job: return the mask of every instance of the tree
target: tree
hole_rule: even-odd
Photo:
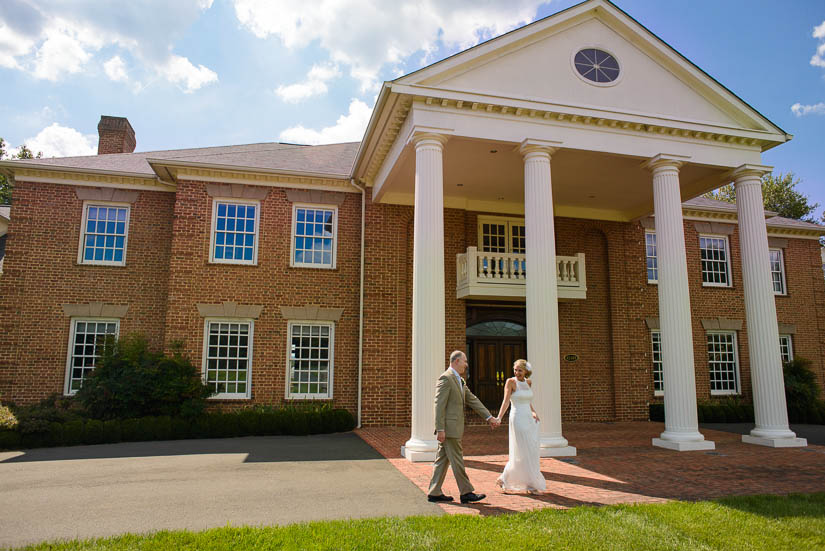
[[[11,203],[12,188],[12,184],[6,175],[0,173],[0,205],[6,205]],[[21,145],[18,152],[10,156],[11,159],[30,159],[42,157],[42,152],[38,152],[36,156],[25,144]],[[0,136],[0,161],[7,155],[6,146],[6,141]]]
[[[800,180],[794,178],[793,172],[776,176],[771,173],[762,176],[762,187],[764,206],[766,210],[777,212],[782,217],[812,222],[816,222],[812,214],[819,207],[819,203],[809,204],[807,195],[795,189]],[[708,192],[704,197],[734,203],[736,199],[735,188],[732,183],[721,187],[714,192]],[[825,212],[822,219],[825,220]]]

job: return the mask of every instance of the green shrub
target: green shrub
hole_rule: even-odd
[[[819,401],[820,388],[816,381],[816,376],[810,368],[811,361],[798,357],[783,364],[783,371],[786,400],[789,414],[793,413],[800,416],[805,417],[809,411],[815,408]]]
[[[0,450],[15,450],[21,448],[21,438],[19,432],[15,430],[0,430]]]
[[[78,445],[84,443],[84,422],[81,420],[74,420],[63,424],[62,429],[62,439],[63,445],[69,446]]]
[[[171,430],[170,439],[184,439],[191,438],[191,421],[187,419],[177,418],[171,418],[170,425],[170,432]]]
[[[7,430],[16,428],[18,424],[18,420],[10,408],[0,405],[0,430]]]
[[[82,439],[83,444],[91,445],[96,444],[101,444],[105,442],[105,426],[103,421],[97,420],[89,420],[85,423],[84,427]]]
[[[104,436],[104,442],[109,443],[117,443],[122,441],[121,420],[109,420],[104,422],[103,430]]]
[[[84,382],[76,397],[90,417],[103,420],[116,419],[130,419],[149,416],[169,416],[194,417],[202,413],[211,392],[203,382],[199,370],[185,356],[178,352],[168,356],[150,350],[146,338],[133,334],[114,342],[106,342],[92,374]]]
[[[66,423],[71,421],[82,420],[82,411],[77,403],[70,398],[55,394],[34,405],[18,408],[16,414],[18,421],[18,429],[21,434],[38,433],[47,433],[51,423]]]

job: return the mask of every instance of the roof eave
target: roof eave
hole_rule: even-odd
[[[13,175],[15,170],[19,168],[33,170],[42,170],[56,172],[66,172],[82,174],[90,174],[103,175],[149,179],[153,180],[157,179],[156,175],[143,173],[136,173],[132,172],[73,167],[57,165],[49,165],[34,163],[28,163],[21,161],[0,161],[0,168],[8,173]]]
[[[156,173],[158,172],[158,167],[183,168],[194,168],[235,172],[256,173],[275,174],[313,178],[319,178],[348,180],[352,177],[348,172],[347,174],[300,171],[283,169],[272,169],[239,165],[229,165],[210,163],[203,163],[170,159],[147,158],[146,160]]]

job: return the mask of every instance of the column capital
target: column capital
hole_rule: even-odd
[[[552,156],[558,148],[562,145],[562,141],[554,141],[528,138],[528,139],[523,140],[517,149],[519,153],[526,157],[532,153],[546,154],[548,158]]]
[[[760,180],[763,175],[772,171],[773,167],[763,165],[747,164],[743,164],[731,171],[730,176],[735,183],[739,183],[750,180]]]
[[[437,145],[443,148],[452,133],[450,129],[416,126],[414,126],[407,137],[407,143],[412,143],[416,148],[420,145],[426,143],[430,145]]]
[[[642,167],[653,172],[664,169],[678,170],[684,163],[691,159],[688,156],[661,153],[642,163]]]

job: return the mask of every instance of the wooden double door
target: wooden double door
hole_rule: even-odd
[[[468,348],[470,352],[469,365],[469,386],[474,393],[495,416],[503,399],[505,380],[512,376],[512,365],[518,358],[526,358],[526,338],[520,337],[473,337],[468,339]]]

